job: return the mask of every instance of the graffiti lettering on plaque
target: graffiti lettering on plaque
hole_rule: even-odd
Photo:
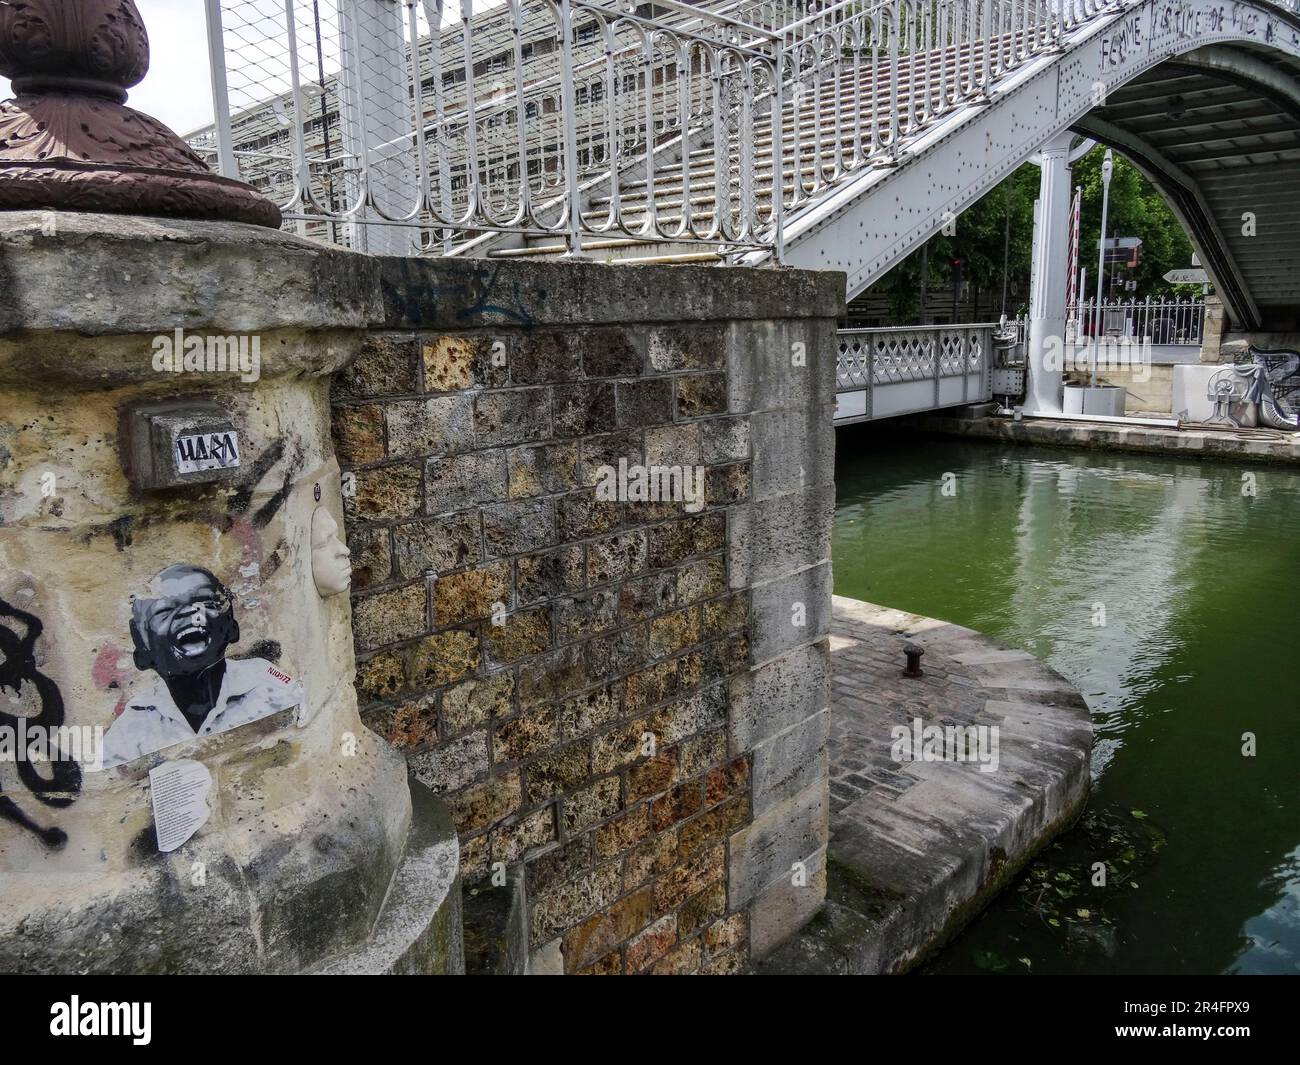
[[[131,693],[105,737],[103,764],[109,768],[183,742],[222,733],[303,703],[302,685],[264,657],[232,658],[226,653],[241,637],[232,594],[218,578],[203,567],[179,563],[162,570],[131,602],[130,631],[134,648],[134,666],[145,675],[139,687]]]
[[[232,430],[179,435],[176,439],[176,466],[178,473],[192,473],[240,466],[240,456],[237,433]]]

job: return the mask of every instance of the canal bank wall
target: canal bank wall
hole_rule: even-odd
[[[811,923],[756,969],[761,973],[877,974],[905,972],[954,936],[989,903],[1040,849],[1075,821],[1088,799],[1092,728],[1087,703],[1070,682],[1030,654],[958,625],[836,595],[831,625],[830,820],[826,904]],[[958,729],[982,739],[958,752],[938,738]],[[903,676],[908,647],[922,648],[921,677]]]
[[[733,973],[793,933],[821,905],[827,824],[825,730],[829,685],[825,656],[831,592],[830,538],[834,506],[834,327],[843,304],[843,274],[451,259],[377,259],[381,305],[355,361],[333,381],[332,424],[349,494],[343,511],[354,568],[353,626],[362,721],[404,754],[413,776],[447,801],[459,836],[461,868],[470,901],[496,886],[502,872],[523,877],[514,909],[527,947],[513,952],[533,974]]]
[[[1201,427],[1180,429],[1036,418],[1016,421],[1008,417],[972,416],[964,408],[939,414],[930,414],[898,420],[901,428],[931,433],[1017,444],[1129,452],[1201,459],[1283,465],[1300,465],[1300,434],[1268,429],[1219,430]]]

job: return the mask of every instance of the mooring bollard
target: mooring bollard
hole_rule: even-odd
[[[904,652],[906,656],[906,665],[902,675],[910,678],[918,678],[924,675],[920,664],[920,659],[925,652],[923,648],[913,643],[909,643],[904,646]]]

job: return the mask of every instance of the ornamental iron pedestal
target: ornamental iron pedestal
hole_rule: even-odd
[[[149,66],[149,37],[133,0],[8,0],[0,5],[0,74],[11,79],[16,98],[0,102],[0,210],[46,209],[233,221],[279,228],[280,209],[249,185],[214,174],[174,132],[153,118],[126,106],[127,90],[142,80]]]

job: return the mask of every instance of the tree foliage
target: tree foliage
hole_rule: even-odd
[[[1034,202],[1039,190],[1039,169],[1027,162],[957,218],[954,235],[938,235],[929,242],[927,300],[931,314],[950,297],[955,260],[961,260],[961,279],[980,290],[979,307],[985,318],[1000,314],[1005,252],[1008,294],[1006,312],[1010,317],[1027,309],[1032,250]],[[1191,246],[1184,230],[1162,196],[1129,161],[1116,154],[1111,186],[1108,235],[1142,238],[1142,262],[1132,274],[1140,296],[1193,291],[1185,286],[1176,289],[1162,280],[1165,271],[1190,265]],[[1101,165],[1105,150],[1100,144],[1072,166],[1072,185],[1084,187],[1081,221],[1082,263],[1088,270],[1090,292],[1095,284],[1102,199]],[[876,284],[889,297],[892,316],[899,322],[914,320],[919,312],[922,255],[918,250]]]
[[[1141,263],[1131,275],[1141,296],[1174,292],[1174,288],[1162,279],[1168,270],[1190,267],[1192,250],[1190,240],[1161,193],[1126,159],[1115,153],[1107,227],[1109,236],[1135,236],[1143,240]],[[1092,280],[1088,285],[1095,295],[1095,289],[1102,196],[1101,167],[1105,149],[1098,145],[1073,167],[1073,183],[1084,187],[1081,224],[1083,259]]]

